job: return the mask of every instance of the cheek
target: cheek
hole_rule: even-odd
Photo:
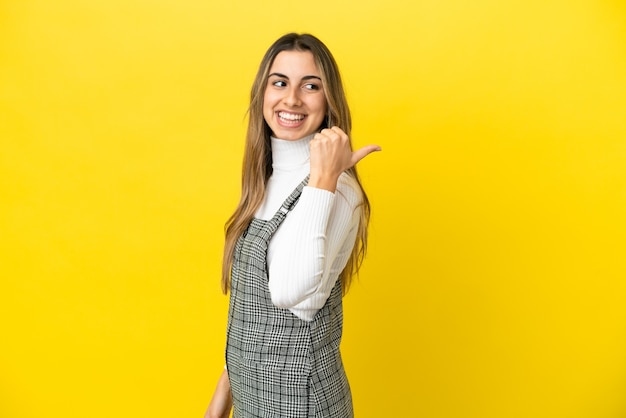
[[[264,111],[268,106],[270,102],[270,99],[266,93],[263,97],[263,102],[262,107]]]
[[[326,113],[327,111],[327,101],[325,95],[323,93],[319,99],[319,107],[323,113]]]
[[[328,107],[327,108],[327,104],[325,98],[321,100],[320,100],[317,106],[319,111],[322,115],[326,115]]]
[[[262,109],[262,113],[265,119],[271,118],[273,113],[274,113],[273,109],[270,103],[266,100],[263,105]]]
[[[263,97],[263,109],[270,109],[273,107],[273,103],[275,102],[273,95],[267,89]]]

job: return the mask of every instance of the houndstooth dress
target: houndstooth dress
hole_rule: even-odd
[[[353,417],[351,394],[339,351],[343,319],[341,282],[337,281],[327,301],[311,322],[301,320],[287,309],[278,308],[272,304],[269,291],[266,257],[268,244],[272,236],[289,212],[297,203],[303,188],[307,183],[308,177],[292,192],[271,220],[253,219],[247,230],[239,239],[236,245],[233,263],[226,350],[226,359],[233,400],[233,417],[238,418],[320,418],[324,417],[341,418]]]

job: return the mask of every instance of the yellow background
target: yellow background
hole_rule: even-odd
[[[0,418],[201,417],[222,367],[227,299],[219,293],[219,275],[224,223],[237,201],[248,92],[264,50],[285,31],[313,32],[327,43],[341,66],[353,112],[355,145],[380,144],[384,150],[359,164],[373,207],[370,253],[359,279],[345,300],[344,356],[358,417],[499,418],[624,418],[626,407],[626,4],[617,0],[459,0],[268,2],[251,1],[148,0],[3,0],[0,11]]]

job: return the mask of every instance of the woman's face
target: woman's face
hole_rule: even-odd
[[[311,51],[282,51],[276,56],[270,69],[263,101],[263,116],[275,137],[286,140],[298,140],[317,131],[320,127],[325,117],[327,108],[325,95],[320,75]]]

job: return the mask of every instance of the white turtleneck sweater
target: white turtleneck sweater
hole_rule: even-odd
[[[285,219],[270,241],[267,256],[270,292],[272,301],[277,307],[286,308],[304,321],[311,321],[327,300],[352,251],[357,232],[360,215],[359,207],[362,196],[356,181],[345,173],[340,176],[335,193],[321,189],[305,186],[297,204]],[[285,200],[310,172],[309,143],[313,135],[296,141],[289,141],[271,138],[273,165],[273,173],[268,182],[264,202],[255,214],[258,219],[270,220]]]

